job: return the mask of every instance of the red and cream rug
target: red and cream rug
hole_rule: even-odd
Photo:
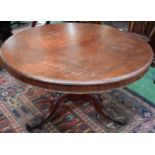
[[[103,102],[101,103],[105,105],[107,113],[115,116],[120,115],[126,117],[127,123],[125,126],[121,126],[109,121],[102,117],[96,112],[91,104],[87,103],[78,103],[68,102],[62,105],[56,114],[53,120],[44,125],[42,129],[38,129],[33,132],[60,132],[64,133],[68,132],[77,133],[77,132],[82,133],[90,132],[93,133],[112,132],[116,133],[121,132],[155,132],[155,108],[153,107],[147,102],[143,100],[139,97],[134,95],[130,92],[125,89],[117,89],[102,93]],[[0,132],[4,133],[8,132],[11,133],[18,132],[16,133],[28,132],[25,127],[26,123],[30,122],[36,118],[41,116],[45,117],[48,112],[49,106],[49,98],[51,94],[55,94],[54,92],[52,93],[49,91],[28,85],[19,81],[15,79],[11,76],[3,69],[0,73]]]

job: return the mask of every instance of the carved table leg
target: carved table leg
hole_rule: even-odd
[[[125,118],[121,117],[115,118],[111,118],[113,117],[109,116],[102,111],[102,108],[100,103],[101,99],[99,95],[93,94],[62,94],[64,95],[60,95],[56,100],[55,99],[53,103],[51,100],[51,104],[54,104],[52,109],[51,107],[50,109],[51,113],[46,117],[48,118],[46,118],[36,125],[33,125],[33,126],[29,124],[26,124],[26,129],[30,132],[31,132],[35,129],[39,128],[40,127],[45,123],[52,119],[53,118],[61,103],[62,103],[66,101],[79,101],[77,100],[83,101],[87,101],[91,103],[92,103],[92,104],[97,112],[102,116],[120,125],[125,125],[126,123],[126,122]]]
[[[102,107],[99,99],[98,101],[92,94],[90,97],[92,101],[92,103],[95,109],[99,114],[107,119],[108,119],[119,125],[125,125],[126,123],[126,119],[124,117],[120,116],[114,118],[111,116],[110,116],[102,111]]]
[[[101,103],[100,105],[101,100],[100,96],[97,94],[81,94],[77,95],[73,94],[70,94],[69,99],[70,100],[74,101],[78,100],[91,102],[95,109],[99,114],[107,119],[112,121],[116,123],[117,124],[121,125],[125,125],[126,123],[126,122],[125,118],[121,116],[114,118],[110,116],[109,115],[104,113],[102,110]]]
[[[50,102],[52,103],[50,104],[54,106],[52,107],[51,105],[50,110],[51,112],[50,113],[46,118],[39,123],[35,125],[27,124],[26,125],[26,129],[30,132],[31,132],[36,129],[42,127],[43,123],[44,124],[53,118],[56,112],[60,105],[60,103],[64,102],[66,100],[66,96],[68,95],[63,95],[59,97],[54,101],[51,100]]]

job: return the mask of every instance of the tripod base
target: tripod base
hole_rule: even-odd
[[[101,103],[101,99],[99,95],[95,94],[64,94],[59,96],[53,101],[52,99],[51,102],[50,113],[45,119],[41,118],[40,118],[37,120],[35,120],[35,125],[27,124],[26,125],[26,129],[30,132],[34,132],[32,131],[38,128],[43,127],[41,126],[50,120],[55,116],[55,114],[60,106],[60,104],[61,104],[67,101],[86,101],[92,103],[92,104],[97,112],[102,116],[107,119],[112,121],[120,125],[125,125],[126,123],[126,122],[125,118],[121,116],[114,118],[113,118],[110,116],[109,116],[102,111]]]

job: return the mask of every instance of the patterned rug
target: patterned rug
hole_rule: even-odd
[[[44,125],[43,128],[35,130],[34,132],[60,132],[64,133],[69,132],[75,133],[78,132],[82,133],[91,132],[91,133],[96,132],[112,132],[116,133],[121,132],[155,132],[155,108],[151,106],[145,101],[138,97],[134,95],[125,89],[118,89],[110,91],[101,93],[104,107],[103,112],[106,108],[106,112],[113,116],[123,116],[127,121],[126,125],[122,126],[114,123],[102,117],[94,110],[93,106],[89,103],[78,103],[68,102],[62,105],[60,109],[57,112],[53,120]],[[3,69],[0,73],[0,132],[7,132],[11,133],[18,132],[28,132],[25,128],[25,124],[41,116],[46,117],[49,107],[49,100],[51,93],[54,97],[55,95],[54,91],[53,94],[49,91],[28,85],[19,81],[15,79],[11,76]]]

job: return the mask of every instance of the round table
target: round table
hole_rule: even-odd
[[[144,75],[151,63],[153,58],[153,52],[149,45],[142,39],[130,33],[121,31],[118,29],[108,26],[104,26],[93,24],[88,24],[67,23],[63,24],[46,25],[25,30],[14,35],[7,40],[3,45],[1,49],[1,58],[5,68],[9,73],[18,79],[29,84],[48,89],[57,92],[61,92],[66,93],[59,96],[55,101],[51,101],[52,105],[51,114],[41,122],[34,126],[27,125],[27,130],[32,131],[53,117],[60,104],[68,100],[83,100],[90,101],[98,112],[103,116],[113,120],[117,123],[124,124],[124,121],[116,118],[112,118],[103,113],[100,106],[100,99],[96,93],[124,86],[135,81]]]

